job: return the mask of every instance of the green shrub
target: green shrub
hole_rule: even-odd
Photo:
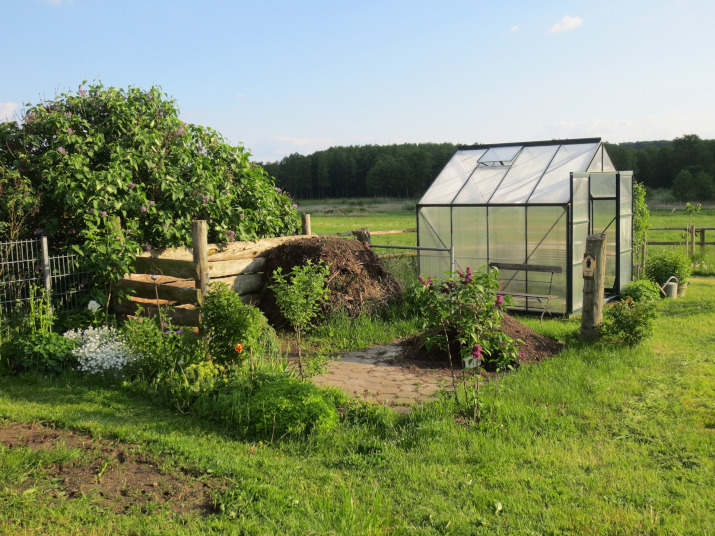
[[[334,395],[308,382],[303,382],[293,376],[258,371],[252,380],[249,376],[239,376],[234,378],[227,387],[220,392],[213,410],[213,417],[225,423],[229,423],[240,435],[271,440],[289,436],[299,436],[331,430],[339,424],[339,416],[336,408]]]
[[[604,321],[600,330],[602,336],[606,339],[616,343],[624,343],[632,347],[653,335],[657,306],[655,301],[646,301],[636,302],[629,297],[624,300],[616,303],[604,311]]]
[[[648,279],[640,279],[642,280],[633,281],[627,284],[621,292],[621,297],[624,299],[630,297],[634,302],[651,301],[660,299],[662,295],[659,287],[655,282]]]
[[[74,342],[57,333],[45,331],[36,331],[31,333],[14,338],[7,344],[7,350],[12,368],[18,371],[42,374],[59,374],[75,366],[77,362],[71,351],[77,346]]]
[[[225,386],[228,381],[226,376],[227,368],[208,361],[202,361],[185,367],[179,366],[174,370],[160,373],[156,379],[155,386],[161,398],[171,406],[183,411],[192,409],[199,414],[204,408],[197,407],[197,403],[201,398],[213,397],[219,388]]]
[[[678,283],[686,283],[692,271],[692,261],[686,254],[677,250],[668,250],[649,256],[646,261],[645,276],[662,287],[671,276],[677,277]]]
[[[272,345],[271,336],[272,332],[265,317],[261,311],[255,307],[244,303],[238,294],[222,283],[212,284],[201,308],[202,324],[205,331],[209,354],[213,360],[220,364],[225,364],[240,361],[252,350],[259,351],[259,343],[262,339],[264,344]]]
[[[159,374],[171,372],[179,366],[188,366],[199,362],[205,359],[206,351],[205,345],[202,340],[193,333],[175,328],[169,324],[162,326],[156,316],[150,317],[137,317],[128,319],[122,327],[121,333],[125,342],[130,350],[139,357],[130,363],[127,371],[128,375],[143,381],[153,381]]]

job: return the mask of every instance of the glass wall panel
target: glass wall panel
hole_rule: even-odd
[[[599,146],[598,150],[592,160],[588,168],[588,171],[599,172],[603,171],[603,147]]]
[[[632,182],[632,174],[627,172],[620,174],[619,192],[620,196],[620,215],[632,214],[632,193],[633,189]]]
[[[459,191],[469,176],[475,168],[478,160],[486,151],[484,148],[479,150],[460,150],[453,156],[420,200],[420,204],[434,204],[449,203]]]
[[[558,299],[550,300],[548,306],[550,312],[566,313],[567,283],[567,207],[551,206],[527,207],[526,218],[527,252],[527,264],[559,267],[562,273],[536,272],[526,272],[526,291],[530,293],[557,295]],[[528,299],[528,309],[540,310],[541,306],[537,299]]]
[[[487,207],[455,207],[452,212],[453,234],[456,268],[464,271],[468,267],[477,270],[487,264]]]
[[[592,214],[591,229],[593,233],[605,233],[607,241],[606,244],[606,262],[605,289],[611,289],[614,287],[616,272],[616,222],[616,200],[594,199],[592,202]]]
[[[616,197],[617,177],[616,173],[591,173],[590,178],[590,195],[595,198]]]
[[[569,178],[571,172],[584,172],[599,144],[593,143],[588,144],[562,145],[551,162],[548,168],[528,202],[533,203],[567,203],[570,199],[570,191]]]
[[[614,165],[606,149],[604,147],[602,156],[603,158],[602,171],[607,172],[616,172],[617,170]]]
[[[572,201],[573,209],[573,219],[574,223],[587,222],[589,219],[589,194],[588,190],[589,184],[589,175],[586,173],[573,173],[573,197]]]
[[[631,251],[621,252],[620,265],[620,277],[619,279],[620,287],[618,291],[622,290],[628,282],[629,283],[632,279],[632,258]]]
[[[526,259],[525,214],[526,208],[522,207],[488,207],[488,262],[515,263],[524,263]],[[500,289],[509,292],[526,292],[526,279],[523,271],[501,271],[499,275]],[[521,306],[525,305],[522,299]]]
[[[474,172],[454,199],[453,204],[486,204],[493,193],[497,186],[502,180],[509,168],[507,167],[479,167]]]
[[[558,148],[557,146],[538,146],[534,147],[524,147],[490,200],[491,203],[510,203],[521,204],[526,202],[555,155]]]
[[[447,248],[451,247],[451,224],[449,207],[418,207],[418,244],[422,247]],[[426,251],[419,251],[419,269],[421,274],[443,278],[445,273],[450,271],[450,252]]]
[[[586,241],[588,234],[588,222],[584,221],[579,223],[574,224],[572,228],[573,245],[572,272],[572,311],[576,312],[583,307],[583,279],[582,260],[585,253]]]

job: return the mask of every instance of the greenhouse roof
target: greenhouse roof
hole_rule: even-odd
[[[569,203],[570,199],[570,173],[575,172],[617,172],[599,137],[588,139],[558,140],[460,147],[420,200],[419,205],[549,204]]]

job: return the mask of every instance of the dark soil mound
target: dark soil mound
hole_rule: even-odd
[[[519,351],[524,355],[517,360],[517,365],[532,362],[538,362],[546,358],[554,356],[563,349],[563,345],[556,341],[540,335],[507,314],[503,312],[502,331],[515,340],[524,341],[518,344]],[[435,348],[428,350],[423,347],[424,337],[420,336],[407,339],[403,344],[405,349],[403,354],[405,359],[417,361],[430,361],[448,363],[448,355],[446,351]],[[461,366],[458,342],[450,346],[455,367]],[[484,367],[489,370],[488,362]]]
[[[303,266],[309,259],[315,263],[321,260],[331,266],[327,285],[331,292],[329,300],[324,307],[324,313],[341,308],[353,316],[378,309],[400,296],[401,291],[399,283],[385,268],[382,262],[373,251],[357,240],[333,237],[316,237],[291,241],[276,247],[268,252],[264,272],[267,277],[277,268],[281,267],[284,273],[288,273],[296,266]],[[260,306],[274,326],[285,322],[277,307],[273,292],[266,288]]]

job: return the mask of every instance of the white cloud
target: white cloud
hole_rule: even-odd
[[[285,142],[296,147],[300,147],[323,146],[321,145],[330,146],[328,145],[334,141],[327,138],[319,138],[297,137],[288,137],[279,135],[275,135],[271,138],[276,141]]]
[[[514,26],[510,28],[510,32],[515,32],[519,29],[519,25],[514,25]]]
[[[14,115],[18,110],[20,106],[18,103],[12,102],[0,102],[0,121],[10,121],[14,120]]]
[[[553,26],[549,31],[549,33],[559,33],[574,30],[578,28],[584,24],[583,20],[579,17],[572,17],[569,15],[565,15],[562,20]]]
[[[238,93],[233,96],[238,99],[242,99],[246,98],[246,95],[244,94]]]

